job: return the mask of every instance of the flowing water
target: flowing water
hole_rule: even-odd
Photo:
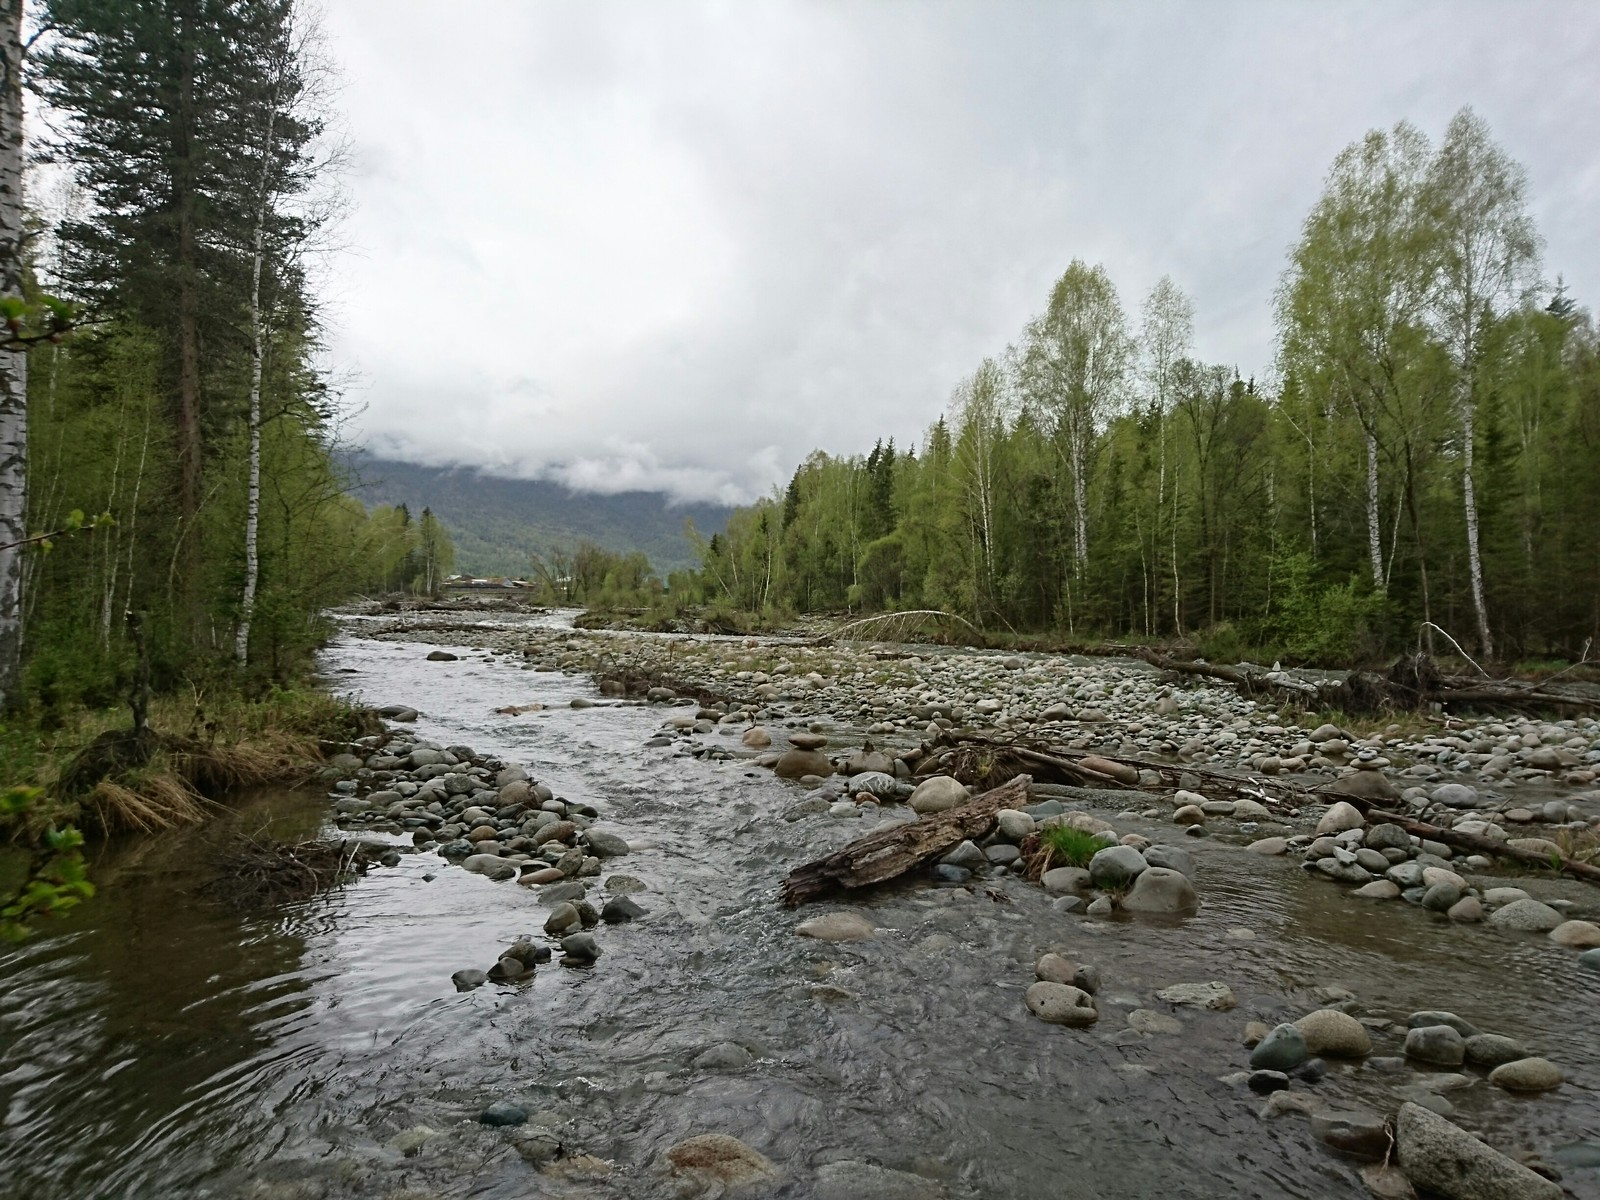
[[[1347,986],[1370,1013],[1401,1018],[1416,1008],[1449,1008],[1485,1029],[1522,1038],[1569,1073],[1558,1093],[1520,1099],[1478,1083],[1448,1094],[1461,1120],[1507,1148],[1553,1149],[1600,1136],[1600,1020],[1593,976],[1541,938],[1447,925],[1410,906],[1367,904],[1296,869],[1210,838],[1194,844],[1203,909],[1194,919],[1092,922],[1054,913],[1039,889],[1009,882],[1004,902],[899,883],[859,902],[881,931],[873,941],[834,946],[799,938],[772,894],[784,872],[861,832],[852,821],[777,819],[796,791],[761,770],[641,749],[663,710],[630,705],[566,706],[587,684],[474,655],[446,664],[424,662],[425,646],[370,640],[350,631],[329,648],[325,665],[338,688],[423,709],[418,735],[521,763],[559,794],[595,805],[636,847],[615,867],[647,880],[646,920],[597,931],[605,954],[591,970],[543,966],[530,982],[455,992],[452,971],[491,965],[500,946],[541,929],[546,910],[529,888],[494,883],[418,854],[320,899],[241,917],[195,896],[212,830],[116,845],[99,857],[97,899],[29,943],[0,953],[0,1198],[14,1200],[174,1197],[641,1197],[677,1195],[663,1151],[696,1132],[730,1133],[766,1154],[783,1174],[767,1195],[812,1197],[822,1163],[869,1162],[922,1177],[924,1186],[855,1196],[1056,1197],[1364,1196],[1354,1165],[1319,1148],[1301,1116],[1258,1121],[1259,1098],[1219,1078],[1244,1068],[1243,1022],[1288,1019],[1317,1006],[1316,987]],[[1076,1032],[1036,1022],[1021,1001],[1037,954],[1052,947],[1100,967],[1100,1023]],[[494,1099],[515,1099],[560,1129],[566,1148],[610,1167],[539,1173],[475,1117]],[[1137,1006],[1172,1011],[1152,994],[1170,982],[1225,980],[1241,1001],[1230,1013],[1178,1011],[1182,1033],[1127,1040],[1126,1013]],[[231,822],[307,835],[324,823],[327,802],[316,790],[248,799]],[[1316,1089],[1334,1101],[1392,1110],[1403,1076],[1339,1064]],[[699,1051],[726,1041],[753,1051],[753,1065],[725,1075],[691,1065]],[[1565,1185],[1579,1197],[1600,1197],[1600,1170],[1569,1165]],[[409,1158],[384,1143],[418,1124],[440,1132]],[[494,708],[543,700],[547,711],[508,718]],[[1122,823],[1170,842],[1172,826]],[[1398,1037],[1379,1035],[1377,1053],[1398,1054]]]

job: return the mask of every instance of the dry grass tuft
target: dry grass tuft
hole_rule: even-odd
[[[196,824],[205,818],[210,803],[176,776],[161,772],[150,772],[128,783],[102,779],[85,798],[85,808],[92,816],[95,826],[107,833],[126,831],[149,832]]]

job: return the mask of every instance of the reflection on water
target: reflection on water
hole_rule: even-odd
[[[597,804],[637,844],[624,869],[650,883],[645,921],[598,932],[606,954],[591,971],[543,967],[531,983],[455,994],[448,977],[544,922],[537,896],[414,855],[331,896],[246,919],[194,900],[196,837],[174,837],[118,848],[98,866],[102,894],[67,923],[0,960],[0,1197],[673,1196],[660,1165],[664,1148],[693,1133],[726,1131],[762,1150],[784,1170],[777,1196],[812,1196],[817,1165],[834,1160],[870,1161],[938,1180],[952,1197],[1362,1196],[1354,1168],[1313,1146],[1304,1120],[1257,1121],[1258,1100],[1219,1079],[1245,1065],[1239,1037],[1245,1019],[1297,1016],[1327,984],[1351,988],[1380,1016],[1439,1006],[1530,1043],[1566,1067],[1571,1081],[1558,1095],[1518,1100],[1478,1085],[1450,1095],[1461,1117],[1509,1147],[1546,1148],[1600,1133],[1600,1018],[1570,956],[1534,939],[1439,924],[1412,907],[1367,905],[1282,863],[1209,841],[1185,845],[1201,857],[1202,914],[1179,924],[1086,921],[1053,913],[1039,890],[1008,884],[1010,903],[958,898],[907,884],[882,890],[865,906],[882,931],[873,941],[836,947],[797,939],[771,892],[788,867],[860,832],[831,819],[773,820],[793,793],[764,773],[638,749],[661,713],[631,706],[565,707],[579,683],[469,654],[456,663],[425,663],[425,648],[345,638],[330,652],[329,667],[374,702],[417,704],[420,734],[526,763],[561,793]],[[1081,1033],[1040,1025],[1021,1004],[1036,954],[1053,946],[1101,967],[1101,1022]],[[608,1176],[542,1178],[475,1115],[498,1098],[515,1098],[560,1127],[566,1146],[609,1162]],[[1180,1012],[1184,1033],[1120,1043],[1127,1013],[1170,982],[1217,978],[1233,986],[1241,1006],[1230,1014]],[[1394,1078],[1352,1065],[1317,1086],[1332,1100],[1393,1107]],[[757,1056],[749,1070],[719,1075],[691,1065],[699,1051],[731,1040]],[[322,819],[321,797],[286,795],[261,802],[303,833]],[[411,1159],[384,1145],[394,1134],[424,1124],[438,1133]],[[1574,1168],[1566,1181],[1577,1196],[1600,1196],[1600,1174]],[[513,719],[492,709],[537,700],[551,707]],[[1397,1053],[1399,1038],[1378,1035],[1378,1053]]]

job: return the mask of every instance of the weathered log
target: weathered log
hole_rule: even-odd
[[[1174,787],[1185,773],[1200,776],[1203,787],[1270,803],[1288,803],[1297,805],[1308,800],[1306,789],[1292,780],[1244,778],[1200,764],[1176,763],[1099,751],[1075,750],[1054,746],[1044,749],[1018,741],[1002,742],[965,730],[950,730],[931,743],[934,748],[976,748],[993,756],[996,766],[1028,771],[1036,780],[1109,790],[1133,786],[1085,767],[1082,760],[1099,758],[1138,770],[1152,770]],[[919,776],[938,773],[929,769],[930,762],[948,763],[936,754],[921,759],[913,771]],[[1281,795],[1266,795],[1267,788]]]
[[[1443,827],[1380,809],[1359,798],[1343,797],[1360,809],[1369,821],[1395,824],[1414,836],[1438,842],[1456,849],[1492,857],[1505,857],[1531,865],[1556,869],[1577,879],[1600,886],[1600,867],[1561,855],[1555,855],[1509,845],[1485,836]]]
[[[869,833],[833,853],[793,869],[782,886],[780,900],[786,907],[795,907],[839,889],[860,888],[896,877],[955,848],[962,840],[983,836],[992,827],[996,813],[1005,808],[1019,808],[1028,803],[1028,775],[1019,775],[1008,782],[944,813]]]

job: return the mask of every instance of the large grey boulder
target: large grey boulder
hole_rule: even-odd
[[[779,778],[799,779],[809,775],[826,778],[834,774],[834,767],[830,759],[820,751],[808,749],[792,749],[783,753],[774,764],[774,772]]]
[[[1412,1184],[1450,1200],[1562,1200],[1562,1188],[1490,1147],[1446,1119],[1409,1101],[1401,1106],[1396,1125],[1397,1162]]]
[[[1133,887],[1122,900],[1121,906],[1126,912],[1148,914],[1183,914],[1195,912],[1199,906],[1197,893],[1188,878],[1179,871],[1161,867],[1149,867],[1135,878]]]
[[[1488,916],[1488,923],[1504,929],[1529,932],[1548,932],[1563,924],[1566,918],[1555,909],[1536,900],[1518,900],[1497,909]]]
[[[1149,865],[1143,855],[1136,849],[1130,846],[1114,845],[1096,852],[1090,861],[1088,869],[1094,883],[1101,888],[1116,888],[1126,885],[1148,869]]]
[[[925,780],[916,787],[910,798],[910,807],[915,811],[922,814],[940,813],[965,803],[969,798],[967,790],[960,782],[949,776],[939,775]]]

